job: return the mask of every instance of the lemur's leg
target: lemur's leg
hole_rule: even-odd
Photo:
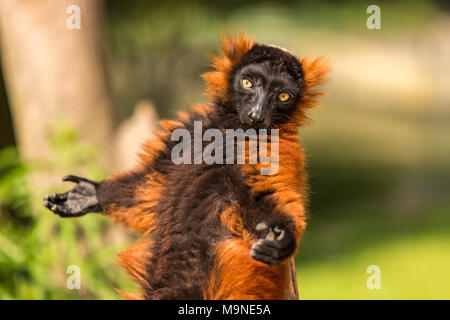
[[[49,195],[44,198],[44,206],[62,217],[78,217],[90,212],[100,212],[110,216],[115,221],[123,224],[142,232],[149,232],[153,230],[155,221],[153,208],[158,198],[162,183],[155,175],[147,175],[144,170],[132,171],[113,176],[99,183],[91,181],[87,179],[74,176],[65,176],[62,181],[69,181],[78,183],[73,189],[65,193]]]

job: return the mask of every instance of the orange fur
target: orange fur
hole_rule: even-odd
[[[297,105],[295,110],[290,120],[292,124],[299,126],[308,124],[309,119],[305,113],[305,109],[314,108],[319,106],[318,98],[325,95],[321,90],[320,86],[328,80],[327,75],[330,71],[330,67],[326,60],[323,57],[312,60],[307,58],[298,59],[302,65],[302,67],[304,74],[304,88],[302,93],[302,97]]]
[[[216,300],[220,300],[224,299],[231,300],[277,300],[286,298],[286,290],[288,279],[288,266],[287,261],[277,266],[269,266],[252,258],[250,255],[249,245],[244,239],[234,238],[221,242],[216,249],[216,263],[212,272],[208,286],[204,291],[205,299]]]
[[[119,223],[146,234],[156,231],[156,212],[149,211],[149,208],[155,207],[164,190],[165,179],[159,174],[154,173],[147,176],[146,183],[145,185],[136,190],[135,194],[137,206],[130,208],[122,208],[114,206],[105,207],[104,212],[110,215],[112,219],[115,223]],[[108,179],[117,179],[121,176],[120,175],[115,175]]]
[[[249,247],[254,240],[251,234],[244,228],[242,218],[239,214],[236,207],[232,206],[225,210],[220,216],[221,221],[224,226],[235,236],[242,237]]]
[[[281,126],[277,127],[280,131],[279,140],[279,154],[278,173],[271,175],[260,175],[261,169],[269,165],[259,163],[255,164],[246,164],[242,166],[242,170],[247,182],[251,189],[251,193],[255,195],[265,191],[275,190],[269,197],[275,201],[277,213],[290,215],[295,224],[295,235],[298,242],[306,226],[304,205],[306,202],[306,175],[304,171],[304,157],[297,136],[297,127],[290,124],[286,124]],[[271,151],[271,144],[276,142],[267,141],[267,149]]]
[[[179,120],[162,120],[158,122],[162,130],[152,130],[157,139],[150,139],[143,144],[141,148],[143,150],[138,155],[140,164],[143,166],[152,166],[153,161],[166,146],[163,140],[170,136],[170,133],[177,128],[182,127],[183,123]]]
[[[135,280],[141,287],[148,286],[147,279],[149,279],[147,262],[150,261],[151,255],[152,257],[150,248],[153,242],[151,238],[143,238],[133,246],[122,252],[118,254],[119,258],[118,262]],[[124,299],[131,300],[140,300],[145,299],[140,295],[123,292],[117,289]]]
[[[195,105],[191,105],[190,108],[191,112],[192,112],[205,116],[210,112],[213,110],[213,106],[210,104],[193,104]]]
[[[215,70],[203,74],[202,77],[206,82],[207,85],[206,90],[206,94],[211,101],[228,101],[229,96],[228,93],[228,88],[229,76],[232,70],[232,67],[241,60],[244,55],[252,48],[255,43],[252,38],[247,38],[242,32],[238,35],[224,35],[221,39],[221,46],[222,52],[221,56],[211,56],[211,65]]]
[[[182,120],[180,121],[187,120],[190,118],[190,113],[186,112],[181,112],[181,111],[177,113],[178,117],[178,119]]]
[[[147,165],[151,165],[153,162],[153,158],[154,160],[163,149],[164,149],[165,145],[161,140],[157,139],[150,139],[141,147],[143,152],[138,153],[139,161],[140,164],[144,166]],[[156,134],[160,136],[161,133]]]
[[[118,289],[116,289],[117,293],[119,293],[125,301],[126,300],[145,300],[145,298],[141,295],[129,293],[123,291]]]

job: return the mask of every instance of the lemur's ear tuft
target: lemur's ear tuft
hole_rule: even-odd
[[[233,68],[252,47],[254,46],[255,42],[253,38],[247,37],[244,33],[240,32],[239,34],[223,34],[221,37],[221,55],[210,57],[211,67],[215,69],[202,75],[202,77],[206,82],[206,94],[211,101],[229,101],[228,92],[229,80],[230,74]]]
[[[315,59],[305,58],[299,59],[302,66],[304,76],[303,79],[304,82],[302,96],[298,103],[295,111],[292,117],[293,122],[297,125],[304,125],[309,123],[309,119],[305,113],[305,109],[318,107],[320,104],[318,98],[326,95],[322,90],[321,85],[329,80],[328,75],[330,68],[329,62],[323,56]]]
[[[321,91],[319,86],[328,80],[328,74],[330,70],[330,66],[327,60],[323,57],[319,57],[319,58],[312,60],[308,58],[299,59],[304,73],[304,78],[305,88],[304,95],[308,96],[309,99],[315,97],[324,95]]]
[[[239,34],[222,34],[221,39],[221,46],[223,55],[227,57],[233,64],[239,62],[244,55],[254,46],[255,42],[253,38],[247,37],[244,33],[240,32]]]

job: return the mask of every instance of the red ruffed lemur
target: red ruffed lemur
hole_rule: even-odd
[[[286,288],[290,280],[289,267],[305,227],[306,179],[304,168],[304,158],[297,133],[298,127],[309,122],[304,110],[318,105],[317,98],[322,94],[317,86],[325,81],[329,66],[320,59],[300,59],[284,49],[269,45],[259,44],[241,34],[222,37],[222,54],[211,59],[214,70],[202,75],[207,84],[206,93],[212,103],[191,108],[189,113],[181,113],[178,120],[159,122],[163,130],[155,132],[158,138],[146,143],[140,156],[140,164],[133,170],[115,175],[101,182],[96,182],[70,175],[62,180],[76,182],[75,188],[63,194],[53,194],[44,198],[44,205],[61,217],[78,217],[90,212],[100,212],[123,224],[144,234],[138,243],[119,255],[121,264],[142,287],[141,295],[122,293],[126,299],[288,299]],[[190,132],[194,132],[194,121],[201,121],[203,129],[216,128],[223,132],[227,129],[278,129],[279,138],[275,141],[268,140],[267,144],[278,143],[278,172],[270,175],[261,175],[262,163],[226,164],[175,164],[171,157],[173,147],[178,143],[170,138],[175,129],[184,128]]]

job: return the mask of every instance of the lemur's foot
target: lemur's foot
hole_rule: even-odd
[[[280,264],[294,252],[296,247],[296,240],[293,233],[282,225],[275,223],[261,222],[256,227],[256,231],[263,231],[268,229],[267,235],[263,238],[256,241],[251,248],[250,253],[253,258],[272,266]]]
[[[44,197],[44,206],[52,211],[62,217],[76,217],[81,216],[89,212],[99,212],[101,210],[97,196],[97,190],[98,184],[87,179],[71,175],[63,177],[62,181],[70,181],[78,184],[71,190],[65,193],[48,195]]]

